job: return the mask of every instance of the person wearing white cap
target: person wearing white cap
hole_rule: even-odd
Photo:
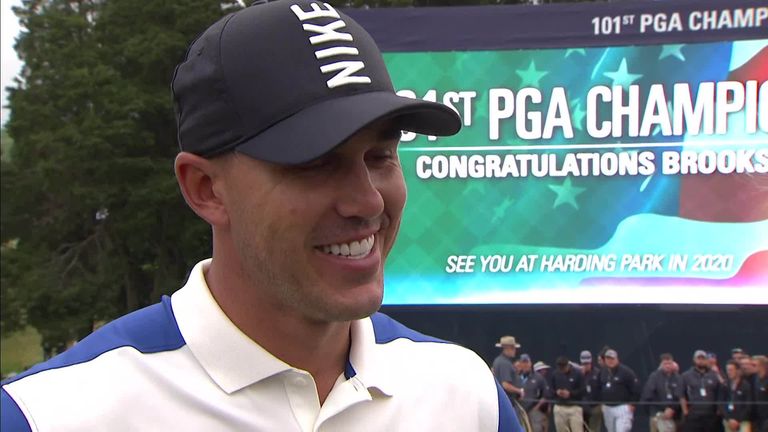
[[[511,400],[520,399],[523,395],[523,390],[514,363],[517,349],[522,346],[516,340],[514,336],[502,336],[495,346],[503,351],[493,360],[492,367],[493,374]]]
[[[694,352],[694,366],[682,374],[682,385],[681,406],[683,414],[682,432],[719,432],[722,428],[720,417],[719,403],[722,399],[724,390],[717,375],[708,366],[707,353],[701,349]]]
[[[640,397],[640,383],[634,371],[628,367],[620,363],[618,353],[613,349],[608,349],[604,354],[605,367],[601,369],[600,376],[599,398],[603,403],[604,424],[608,432],[628,432],[632,429],[633,417],[635,408],[634,404]]]

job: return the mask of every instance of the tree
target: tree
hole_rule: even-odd
[[[177,150],[169,84],[175,65],[182,59],[188,44],[205,27],[224,14],[221,6],[232,7],[234,3],[205,0],[164,1],[112,0],[28,0],[15,10],[25,29],[15,46],[25,64],[21,78],[8,94],[12,115],[6,127],[15,144],[11,150],[11,161],[3,165],[3,196],[2,242],[15,241],[16,248],[3,248],[3,333],[30,323],[40,331],[48,355],[56,352],[70,340],[82,338],[96,322],[109,319],[156,301],[161,295],[175,290],[191,264],[208,253],[209,229],[186,209],[175,184],[171,163]]]

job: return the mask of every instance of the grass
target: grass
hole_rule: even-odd
[[[0,342],[0,372],[4,377],[11,372],[20,372],[33,365],[43,360],[43,354],[41,346],[41,338],[38,332],[32,327],[25,328],[25,330],[13,333],[3,338]]]

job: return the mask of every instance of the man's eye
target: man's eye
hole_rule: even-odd
[[[367,159],[374,161],[388,161],[394,159],[396,159],[397,155],[395,150],[388,149],[386,150],[379,150],[371,152],[367,155]]]

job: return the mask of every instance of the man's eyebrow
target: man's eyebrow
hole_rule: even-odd
[[[378,134],[378,140],[383,141],[399,140],[402,134],[402,132],[398,127],[394,126],[386,126],[388,127],[381,128]]]

